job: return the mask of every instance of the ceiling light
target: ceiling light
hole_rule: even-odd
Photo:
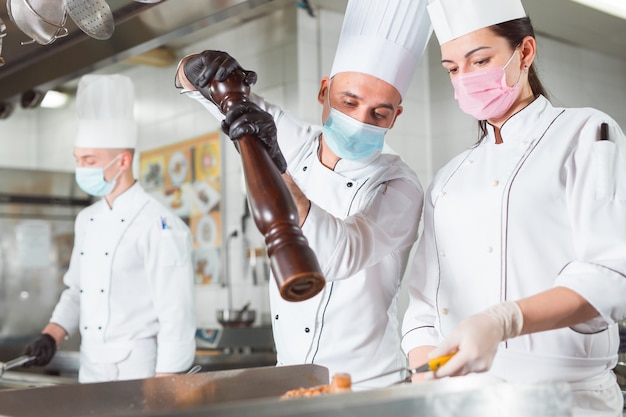
[[[603,12],[626,20],[626,2],[623,0],[572,0],[572,1]]]
[[[69,99],[68,95],[64,93],[53,90],[49,90],[45,95],[40,105],[41,107],[46,108],[60,108],[66,105]]]

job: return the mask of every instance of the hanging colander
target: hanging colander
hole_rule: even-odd
[[[70,17],[79,28],[88,35],[99,40],[105,40],[110,38],[114,31],[115,27],[113,15],[109,6],[105,0],[64,0],[65,6]]]

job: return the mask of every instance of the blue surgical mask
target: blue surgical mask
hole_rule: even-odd
[[[348,160],[359,160],[370,156],[376,152],[382,150],[384,143],[384,136],[389,129],[364,123],[350,117],[331,107],[330,113],[323,127],[324,139],[332,151],[339,157]]]
[[[111,181],[106,181],[104,178],[104,171],[116,161],[123,154],[119,154],[104,167],[76,167],[75,176],[78,186],[87,194],[98,197],[105,196],[111,193],[115,187],[118,178],[122,171],[120,170]]]

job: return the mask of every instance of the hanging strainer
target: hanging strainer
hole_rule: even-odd
[[[109,6],[105,0],[64,0],[68,15],[81,30],[93,38],[100,40],[105,40],[110,38],[114,31],[115,27],[113,15]]]
[[[36,42],[43,45],[50,44],[59,38],[67,35],[69,31],[65,28],[66,16],[67,16],[63,0],[7,0],[7,11],[11,19],[21,31],[31,38],[31,41],[25,42],[21,42],[22,45]]]
[[[4,65],[5,61],[3,57],[2,59],[2,38],[6,36],[6,26],[0,17],[0,66]]]

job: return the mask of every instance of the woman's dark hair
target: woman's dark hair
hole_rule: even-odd
[[[535,38],[535,33],[529,17],[525,17],[490,26],[489,28],[498,36],[506,38],[511,48],[514,49],[521,45],[523,39],[528,36]],[[548,97],[547,92],[538,77],[534,62],[528,70],[528,77],[530,86],[535,97],[541,95]],[[487,132],[486,127],[487,122],[483,120],[478,122],[479,128],[479,141],[486,136]]]

